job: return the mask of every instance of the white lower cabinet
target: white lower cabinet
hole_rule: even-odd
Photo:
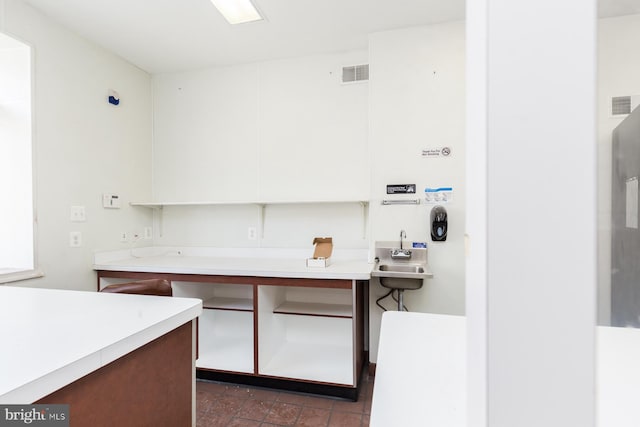
[[[203,302],[203,312],[198,321],[198,356],[196,362],[197,368],[254,374],[254,319],[253,286],[249,285],[196,283],[186,282],[172,282],[174,296],[193,297],[201,298]]]
[[[258,312],[259,374],[284,378],[292,378],[345,385],[354,385],[354,340],[353,311],[351,290],[344,289],[306,288],[274,286],[258,286],[259,311]]]
[[[196,369],[198,378],[255,384],[357,399],[359,375],[365,361],[364,337],[366,333],[365,300],[365,282],[356,280],[304,279],[269,277],[220,276],[140,273],[116,273],[102,272],[99,276],[100,284],[107,281],[148,278],[152,276],[171,280],[174,297],[201,298],[204,311],[198,320]]]
[[[254,373],[254,367],[253,312],[230,311],[205,308],[198,322],[198,357],[196,363],[197,368],[213,369],[233,372]]]

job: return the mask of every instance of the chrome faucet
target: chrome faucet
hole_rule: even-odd
[[[391,250],[391,258],[394,259],[406,259],[404,260],[410,259],[412,254],[411,250],[405,249],[403,249],[403,238],[406,238],[406,234],[405,230],[401,230],[400,233],[400,248]]]

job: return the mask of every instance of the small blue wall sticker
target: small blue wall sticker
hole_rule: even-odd
[[[108,102],[113,105],[116,106],[118,106],[120,102],[120,97],[118,93],[114,90],[110,89],[109,91],[108,98]]]

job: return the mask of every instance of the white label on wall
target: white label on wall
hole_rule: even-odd
[[[452,153],[451,147],[432,147],[430,148],[426,148],[422,150],[422,157],[428,158],[443,157],[447,157],[451,156],[451,151]]]
[[[425,195],[425,203],[430,204],[440,204],[449,203],[453,201],[453,187],[447,187],[431,188],[427,187],[424,191]]]
[[[120,207],[120,199],[118,195],[112,194],[103,194],[103,206],[104,208],[113,209],[119,209]]]
[[[638,181],[637,177],[634,177],[626,180],[626,227],[631,228],[638,229]]]

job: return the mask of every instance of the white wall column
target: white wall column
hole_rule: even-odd
[[[498,427],[555,426],[593,426],[595,405],[594,352],[596,276],[596,178],[595,111],[596,4],[594,0],[475,0],[467,2],[467,180],[468,184],[467,217],[468,248],[466,281],[468,329],[469,425]]]

